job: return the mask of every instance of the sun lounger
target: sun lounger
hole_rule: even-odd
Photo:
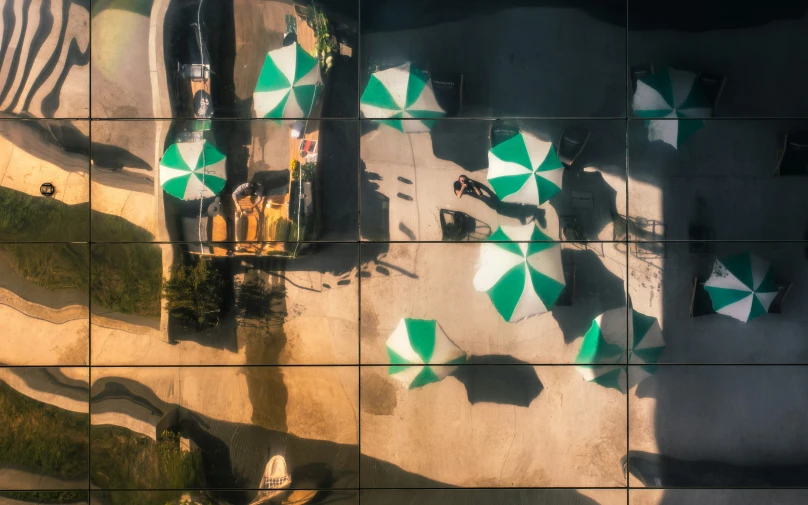
[[[784,176],[804,176],[808,175],[808,132],[794,132],[786,134],[782,137],[782,148],[778,150],[778,163],[775,171],[775,175]]]
[[[636,91],[637,83],[640,78],[653,74],[654,70],[653,65],[648,64],[646,65],[640,65],[631,67],[630,71],[632,87],[632,91]]]
[[[583,150],[590,136],[590,132],[582,128],[569,128],[564,131],[558,144],[557,153],[560,160],[564,165],[568,166],[572,165],[577,157]]]
[[[456,116],[461,111],[463,102],[462,100],[463,84],[463,74],[441,73],[430,73],[433,88],[437,102],[449,117]]]
[[[493,122],[489,131],[489,139],[491,148],[495,147],[505,141],[519,134],[521,130],[517,127],[509,126],[497,122]]]
[[[712,301],[704,287],[705,280],[694,276],[692,283],[692,288],[690,310],[690,317],[692,318],[717,313],[713,308]]]
[[[703,90],[707,96],[708,100],[712,106],[712,115],[715,115],[717,106],[726,82],[726,77],[719,75],[702,72],[698,74],[697,78]]]

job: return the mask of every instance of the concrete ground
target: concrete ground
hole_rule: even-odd
[[[527,407],[486,402],[470,404],[466,387],[453,376],[415,390],[407,390],[387,375],[385,367],[364,367],[361,374],[362,392],[361,451],[368,456],[391,462],[405,470],[432,479],[463,487],[526,487],[625,486],[619,462],[626,448],[626,422],[625,397],[617,391],[585,382],[573,367],[532,367],[545,389]],[[382,474],[372,481],[360,475],[363,486],[399,487],[403,484]],[[507,373],[508,366],[496,371],[486,370],[486,374]]]
[[[108,368],[94,366],[91,373],[93,382],[105,377],[115,377],[133,380],[148,387],[162,401],[176,404],[213,419],[235,423],[262,425],[259,412],[275,404],[282,413],[287,432],[295,436],[344,444],[357,444],[358,371],[351,367],[295,367],[281,368],[282,383],[256,389],[249,376],[256,370],[250,367],[185,368],[181,367],[137,368],[120,367]],[[263,425],[271,430],[278,427]]]
[[[649,224],[638,228],[633,236],[639,240],[687,240],[689,225],[708,226],[714,231],[711,240],[803,240],[808,222],[802,208],[803,196],[808,190],[808,177],[777,177],[773,175],[779,159],[778,149],[783,149],[783,134],[804,128],[804,122],[783,120],[724,120],[709,121],[677,149],[663,142],[647,142],[647,130],[643,121],[631,121],[629,132],[629,153],[631,168],[629,186],[630,218],[644,218]]]
[[[0,318],[3,322],[3,330],[0,339],[3,343],[0,361],[3,365],[86,365],[88,361],[88,342],[89,338],[88,321],[88,294],[72,289],[49,290],[32,283],[12,270],[7,258],[0,256]]]
[[[470,240],[483,240],[501,224],[510,225],[533,221],[552,239],[559,240],[559,216],[573,216],[580,222],[587,240],[613,240],[613,219],[625,214],[626,190],[624,138],[626,124],[621,121],[538,121],[519,120],[507,122],[557,146],[564,130],[569,127],[584,128],[590,132],[589,141],[571,169],[567,169],[563,182],[562,193],[540,206],[538,212],[529,213],[527,206],[512,205],[498,209],[470,196],[456,197],[451,186],[461,174],[490,187],[487,176],[490,123],[485,121],[453,121],[440,124],[431,133],[403,134],[391,128],[367,123],[362,126],[361,153],[365,180],[362,193],[363,225],[362,238],[367,240],[418,241],[442,240],[442,234],[439,216],[442,209],[463,212],[476,219],[476,231],[470,235]],[[575,206],[574,197],[581,194],[589,198],[589,207]],[[380,201],[386,202],[387,211],[380,211]]]
[[[595,317],[609,309],[625,305],[625,254],[616,249],[613,244],[604,244],[603,250],[582,249],[572,245],[562,245],[562,262],[568,260],[567,270],[575,269],[576,278],[571,307],[555,307],[552,311],[514,323],[506,322],[494,307],[486,293],[476,291],[472,284],[480,251],[480,244],[390,244],[389,251],[374,259],[374,245],[362,245],[363,262],[370,262],[371,267],[362,279],[360,307],[362,311],[361,327],[362,364],[387,364],[385,343],[401,319],[407,317],[437,320],[448,336],[467,353],[480,356],[505,354],[529,363],[573,363],[579,348],[581,339]]]
[[[463,109],[459,115],[469,117],[616,117],[625,115],[625,28],[618,25],[603,22],[578,9],[551,7],[522,7],[508,8],[487,14],[470,15],[462,20],[463,8],[458,5],[443,21],[425,27],[396,29],[378,25],[382,20],[362,16],[361,70],[364,83],[375,66],[394,66],[410,61],[418,67],[434,72],[463,74]],[[385,25],[396,24],[394,15],[389,10],[380,15]],[[421,11],[405,13],[411,18],[419,18]],[[527,41],[524,36],[525,32],[534,35]],[[393,9],[396,3],[390,2],[388,9]]]

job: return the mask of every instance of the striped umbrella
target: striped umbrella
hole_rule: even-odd
[[[427,384],[440,381],[451,373],[456,367],[450,366],[465,363],[466,354],[451,341],[435,320],[426,320],[405,318],[401,320],[398,326],[387,341],[387,351],[390,362],[388,373],[399,380],[410,389],[418,388]],[[449,366],[431,366],[433,365],[451,365]]]
[[[629,389],[656,371],[656,365],[665,346],[659,324],[656,318],[642,314],[632,309],[628,318],[626,306],[605,312],[596,318],[584,337],[581,348],[576,358],[577,369],[586,380],[608,388],[613,388],[625,393]],[[627,363],[633,365],[627,379]]]
[[[430,131],[435,119],[446,115],[445,111],[438,105],[429,75],[408,63],[400,66],[373,73],[360,99],[360,109],[366,118],[372,118],[380,123],[385,124],[405,133]],[[422,120],[405,120],[408,118],[414,118]]]
[[[507,322],[516,322],[522,319],[547,312],[556,302],[565,286],[560,244],[554,243],[533,224],[519,226],[501,226],[482,246],[479,268],[473,280],[476,290],[486,292],[497,310]]]
[[[552,144],[524,132],[520,133],[494,147],[488,153],[489,163],[488,180],[497,196],[504,202],[532,205],[539,205],[547,201],[561,191],[564,166],[559,159]]]
[[[308,117],[322,84],[318,60],[303,49],[296,41],[295,43],[267,53],[253,96],[254,108],[256,117],[277,119],[286,118],[304,118]]]
[[[214,196],[221,192],[226,182],[225,156],[211,144],[203,139],[192,142],[182,142],[173,144],[166,150],[159,167],[160,171],[159,176],[161,185],[166,192],[173,196],[182,200],[195,200]]]
[[[774,275],[769,262],[749,253],[744,253],[724,258],[716,261],[711,275],[705,283],[705,289],[709,294],[715,311],[721,314],[727,315],[744,322],[767,313],[771,304],[778,292],[778,288],[774,280]]]
[[[705,123],[699,119],[685,119],[711,117],[712,108],[704,91],[698,82],[695,73],[672,69],[664,69],[639,78],[633,98],[633,110],[637,116],[645,118],[655,118],[647,121],[649,141],[660,140],[677,148]]]

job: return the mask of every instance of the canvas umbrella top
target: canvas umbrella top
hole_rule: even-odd
[[[651,74],[643,76],[638,79],[632,103],[635,114],[640,117],[649,118],[680,118],[709,117],[713,114],[708,98],[698,81],[696,73],[674,69],[666,68]]]
[[[215,196],[221,192],[226,182],[226,157],[214,146],[205,140],[190,142],[182,142],[173,144],[166,150],[159,167],[159,177],[161,185],[165,191],[173,196],[182,200],[195,200]]]
[[[400,66],[373,73],[360,99],[360,109],[366,118],[370,118],[404,132],[429,132],[435,119],[445,116],[445,112],[439,105],[435,96],[431,80],[428,75],[408,62]]]
[[[286,118],[307,118],[322,85],[319,62],[315,57],[311,55],[296,42],[290,45],[271,51],[267,54],[256,85],[253,98],[256,117],[277,119]]]
[[[467,355],[453,342],[449,338],[435,320],[427,320],[408,318],[403,318],[388,340],[386,345],[390,366],[388,372],[410,389],[420,387],[430,383],[439,381],[449,375],[455,369],[454,365],[464,363]]]
[[[561,258],[560,243],[554,243],[532,223],[520,226],[501,226],[481,247],[479,267],[473,281],[476,290],[486,292],[497,310],[507,322],[516,322],[522,319],[547,312],[554,305],[565,286],[565,282]]]
[[[532,205],[539,205],[547,201],[561,191],[564,166],[559,159],[552,143],[541,140],[529,133],[521,132],[515,136],[493,147],[488,154],[489,161],[488,180],[497,196],[504,202]]]
[[[632,387],[655,371],[657,363],[665,347],[661,329],[656,318],[642,314],[632,309],[627,313],[627,307],[621,307],[605,312],[597,317],[585,335],[579,352],[576,358],[577,369],[586,380],[607,387],[625,392],[628,387]],[[628,371],[626,364],[636,365]]]
[[[769,262],[750,253],[744,253],[716,260],[711,276],[705,283],[705,289],[710,297],[715,311],[745,322],[768,312],[771,304],[779,291]]]

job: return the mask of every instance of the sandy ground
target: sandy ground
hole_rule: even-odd
[[[13,271],[5,258],[0,257],[0,318],[3,322],[3,331],[0,339],[3,343],[0,355],[0,363],[7,365],[86,365],[88,357],[88,294],[72,290],[49,291],[34,284],[19,276]]]
[[[528,407],[490,403],[470,404],[465,386],[452,377],[416,390],[406,390],[387,376],[383,367],[364,367],[361,374],[362,394],[361,450],[363,454],[391,462],[411,472],[454,485],[467,487],[594,486],[625,486],[619,462],[626,450],[626,420],[625,397],[618,392],[585,382],[573,367],[533,367],[545,389]],[[385,486],[385,482],[373,482],[378,486]]]
[[[250,390],[247,374],[251,368],[233,367],[197,368],[163,367],[157,368],[115,368],[93,367],[92,378],[94,382],[103,377],[122,377],[137,381],[147,386],[163,401],[175,403],[214,419],[238,423],[253,424],[255,411],[284,400],[283,393],[288,394],[284,409],[289,433],[302,437],[351,444],[357,443],[358,370],[351,367],[299,367],[281,368],[285,391],[269,389],[258,392]]]
[[[0,125],[0,185],[11,189],[42,198],[40,187],[42,183],[51,182],[57,190],[52,198],[69,205],[89,202],[89,183],[87,158],[81,155],[66,153],[59,146],[47,144],[22,121],[3,121]]]

